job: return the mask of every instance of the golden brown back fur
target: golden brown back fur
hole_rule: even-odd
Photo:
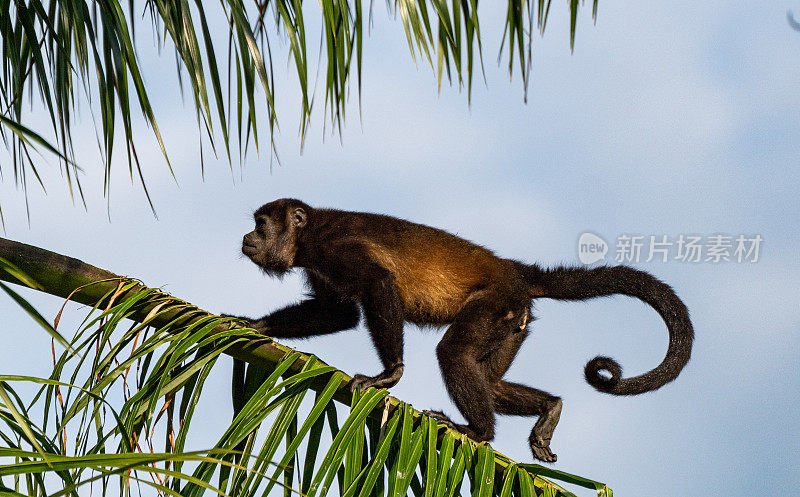
[[[413,237],[398,237],[389,244],[373,240],[363,241],[372,257],[382,266],[393,273],[398,290],[403,302],[407,320],[415,323],[442,324],[450,322],[466,302],[480,295],[482,289],[489,285],[500,268],[499,260],[490,251],[444,232],[417,225]]]

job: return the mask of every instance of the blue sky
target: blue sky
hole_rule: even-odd
[[[14,188],[9,168],[0,187],[7,237],[51,249],[165,289],[212,312],[260,314],[301,298],[300,278],[271,281],[238,254],[241,235],[250,229],[252,209],[276,197],[295,196],[313,205],[385,213],[444,228],[493,249],[499,255],[549,265],[578,264],[576,246],[579,235],[590,230],[613,244],[618,235],[761,235],[764,240],[758,263],[637,263],[673,286],[691,310],[697,337],[692,360],[678,380],[657,392],[627,399],[595,393],[582,379],[582,364],[599,353],[615,356],[630,375],[652,368],[666,352],[666,331],[653,310],[624,297],[581,303],[539,302],[532,336],[523,347],[508,377],[564,397],[564,411],[551,446],[560,456],[555,468],[607,482],[618,495],[663,496],[702,491],[706,495],[790,493],[800,476],[800,267],[797,263],[800,119],[800,33],[790,30],[784,14],[791,7],[800,15],[800,3],[727,1],[651,3],[601,0],[597,24],[592,26],[588,7],[580,15],[574,55],[569,54],[566,7],[554,2],[545,38],[536,40],[528,103],[523,105],[521,83],[495,64],[505,10],[482,6],[486,85],[478,77],[469,107],[464,90],[444,87],[438,96],[431,68],[411,62],[401,25],[376,2],[372,35],[365,47],[361,122],[354,93],[342,137],[323,132],[323,113],[317,112],[302,155],[297,140],[298,98],[290,68],[278,78],[281,164],[251,154],[243,170],[206,156],[206,175],[201,179],[194,113],[179,100],[170,57],[157,58],[142,42],[147,81],[157,89],[154,106],[179,182],[173,182],[144,123],[137,124],[139,150],[159,217],[152,217],[139,185],[132,185],[121,160],[114,175],[109,210],[101,193],[102,176],[90,117],[85,107],[76,134],[79,162],[84,163],[88,210],[73,205],[54,166],[44,175],[49,194],[30,189],[31,225],[27,225],[23,195]],[[419,408],[439,408],[456,415],[438,375],[433,349],[441,332],[406,327],[406,374],[392,393]],[[0,298],[4,329],[26,332],[4,332],[3,373],[48,374],[49,342],[8,298]],[[297,344],[350,373],[379,371],[379,364],[363,327],[356,331]],[[228,420],[229,368],[222,363],[206,394],[208,429],[198,435],[197,448],[214,438],[214,420]],[[531,459],[526,441],[533,419],[499,418],[495,448],[523,462]],[[55,316],[60,300],[25,292],[46,316]]]

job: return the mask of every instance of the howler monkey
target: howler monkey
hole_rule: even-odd
[[[658,312],[668,327],[669,343],[665,359],[654,369],[636,377],[622,378],[620,365],[609,357],[597,357],[586,363],[585,380],[599,391],[617,395],[633,395],[654,390],[675,379],[690,358],[693,330],[686,307],[669,286],[645,272],[628,267],[558,267],[549,269],[495,256],[491,251],[441,230],[384,215],[313,208],[297,199],[279,199],[263,206],[254,213],[255,229],[243,237],[242,252],[269,275],[280,275],[295,267],[304,269],[312,294],[309,299],[248,322],[256,329],[274,337],[297,338],[334,333],[357,326],[361,313],[384,368],[377,376],[356,375],[350,387],[392,387],[403,375],[403,322],[408,321],[422,325],[450,325],[435,350],[448,393],[469,424],[456,425],[440,412],[427,412],[438,420],[481,442],[494,438],[494,413],[539,417],[528,439],[535,458],[549,463],[557,459],[548,446],[563,407],[560,398],[533,388],[502,379],[528,333],[533,298],[580,300],[619,293],[643,300]]]

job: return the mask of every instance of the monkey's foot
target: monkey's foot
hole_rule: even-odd
[[[439,424],[465,435],[477,442],[493,440],[493,432],[479,432],[477,431],[469,425],[457,424],[449,417],[441,411],[426,410],[422,413],[435,419]]]
[[[353,379],[349,385],[350,390],[355,391],[358,387],[363,391],[370,387],[381,388],[388,388],[397,384],[402,376],[404,369],[404,364],[399,364],[391,369],[387,370],[376,376],[369,376],[358,374],[354,375]]]
[[[549,446],[549,442],[543,442],[531,441],[530,445],[532,452],[534,458],[544,462],[552,463],[557,461],[557,455],[550,450]]]
[[[433,418],[440,424],[447,426],[447,427],[460,432],[461,431],[459,428],[447,415],[440,411],[430,410],[424,410],[422,413]]]

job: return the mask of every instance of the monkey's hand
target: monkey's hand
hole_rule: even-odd
[[[390,368],[385,370],[378,375],[372,377],[359,374],[354,375],[353,379],[349,385],[350,390],[355,391],[358,387],[363,391],[370,387],[381,388],[388,388],[397,384],[402,376],[404,369],[404,365],[400,363]]]
[[[532,452],[534,458],[544,462],[556,462],[558,456],[550,450],[549,446],[550,440],[540,440],[530,439],[530,445]]]
[[[233,318],[241,322],[240,324],[247,327],[251,328],[259,332],[263,333],[268,334],[269,328],[264,324],[263,320],[255,320],[247,317],[227,314],[220,314],[220,316],[226,317]]]

